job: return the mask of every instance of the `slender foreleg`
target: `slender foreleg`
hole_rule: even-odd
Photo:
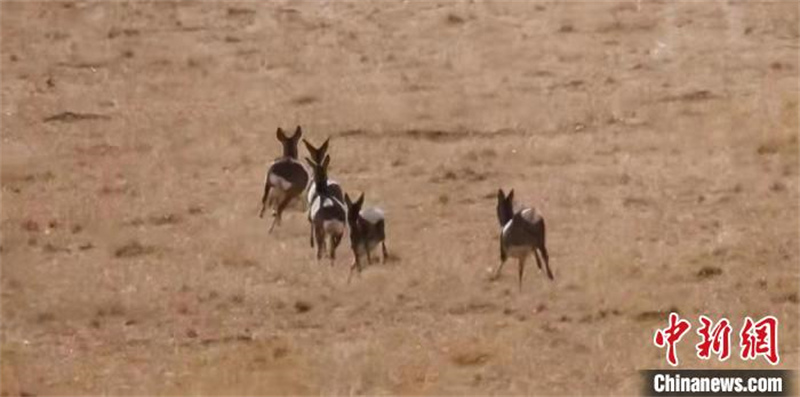
[[[267,199],[268,198],[271,186],[268,179],[265,182],[264,192],[262,198],[261,202],[262,204],[261,208],[259,212],[259,218],[263,218],[263,215],[266,209]]]

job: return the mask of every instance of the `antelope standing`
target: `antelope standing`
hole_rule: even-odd
[[[371,253],[377,246],[380,242],[382,249],[382,263],[386,261],[388,255],[385,243],[385,216],[381,209],[374,207],[362,209],[364,202],[364,193],[354,202],[350,199],[349,195],[345,194],[345,202],[347,206],[347,218],[350,231],[351,246],[354,257],[354,261],[351,267],[347,282],[349,282],[354,270],[357,269],[360,275],[362,268],[360,260],[361,256],[366,255],[368,264],[372,264],[372,258]]]
[[[529,255],[533,254],[540,270],[543,259],[547,276],[553,281],[553,276],[549,266],[549,256],[545,244],[545,220],[534,208],[523,207],[515,211],[513,203],[514,189],[506,196],[501,188],[498,192],[497,215],[501,227],[500,244],[500,255],[501,263],[495,272],[493,278],[499,277],[502,268],[509,256],[518,259],[519,269],[519,286],[520,290],[526,260]]]
[[[267,171],[261,209],[258,216],[262,218],[268,203],[273,211],[273,221],[269,229],[269,233],[273,232],[274,227],[281,222],[281,215],[290,202],[301,194],[308,184],[309,176],[304,166],[297,160],[298,154],[297,146],[303,131],[299,125],[292,137],[287,137],[281,128],[277,128],[277,137],[283,147],[283,155],[275,160]]]

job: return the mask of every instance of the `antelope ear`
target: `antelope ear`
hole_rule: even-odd
[[[319,151],[323,153],[324,153],[327,151],[329,144],[330,137],[329,136],[321,146],[320,145]]]
[[[498,189],[497,197],[499,201],[504,201],[506,196],[505,195],[504,191],[502,189]]]
[[[506,198],[506,199],[510,204],[513,200],[514,194],[514,189],[511,189]]]
[[[359,208],[363,205],[365,198],[365,194],[362,192],[360,196],[356,202],[356,203]]]
[[[352,208],[353,207],[353,203],[350,198],[348,194],[346,192],[345,195],[345,202],[348,208]]]
[[[313,161],[307,157],[304,157],[305,161],[313,168],[316,168],[317,166],[317,164]]]
[[[323,169],[327,170],[328,167],[330,162],[330,156],[326,155],[321,165]]]
[[[297,140],[301,138],[303,133],[302,132],[301,126],[298,125],[293,136],[292,137],[293,140]]]
[[[308,141],[305,139],[302,140],[307,149],[309,153],[312,157],[316,158],[317,149]]]
[[[277,138],[279,141],[283,142],[287,140],[287,138],[282,129],[283,128],[278,127],[276,132]]]

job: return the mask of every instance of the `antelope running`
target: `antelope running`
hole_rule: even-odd
[[[316,239],[317,247],[317,260],[321,259],[326,246],[326,237],[330,236],[331,244],[329,255],[333,266],[335,259],[335,252],[343,237],[346,226],[346,214],[344,204],[335,197],[328,186],[327,171],[330,161],[330,157],[326,155],[322,163],[316,163],[307,158],[306,160],[314,171],[314,183],[316,187],[317,195],[312,204],[309,211],[309,217],[311,221],[314,233],[312,237],[312,244]]]
[[[283,155],[275,160],[267,171],[261,209],[258,216],[262,218],[268,203],[273,211],[273,221],[269,229],[269,233],[273,232],[274,227],[281,222],[281,215],[290,202],[301,194],[308,184],[309,176],[304,166],[297,160],[298,154],[297,146],[302,134],[302,130],[299,125],[292,137],[287,137],[281,128],[277,128],[277,137],[283,147]]]
[[[319,148],[315,148],[310,142],[305,139],[303,141],[310,155],[310,160],[317,164],[321,164],[326,156],[329,145],[329,137]],[[327,184],[332,194],[341,202],[344,201],[342,189],[338,182],[328,179]],[[315,184],[312,182],[309,186],[307,194],[307,202],[309,207],[313,202],[316,196],[317,196]]]

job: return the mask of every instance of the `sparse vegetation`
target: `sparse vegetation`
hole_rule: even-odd
[[[117,248],[114,252],[114,256],[118,258],[128,258],[140,256],[149,254],[154,252],[155,248],[150,246],[146,246],[135,240],[133,240]]]
[[[706,279],[718,276],[722,274],[722,269],[718,267],[712,266],[706,266],[702,268],[697,272],[697,277],[700,279]]]
[[[475,2],[406,2],[379,6],[366,2],[143,2],[130,5],[102,2],[7,1],[2,6],[2,202],[0,395],[632,395],[640,391],[638,369],[664,367],[663,353],[652,346],[653,333],[673,310],[685,318],[726,316],[733,322],[770,313],[780,317],[782,367],[800,368],[798,329],[798,165],[798,96],[796,84],[798,11],[792,2]],[[269,219],[258,219],[266,169],[281,152],[274,128],[300,125],[315,144],[331,136],[331,173],[344,189],[385,207],[390,257],[346,283],[352,254],[346,233],[335,264],[317,263],[308,241],[309,224],[303,203],[286,209],[282,225],[268,235]],[[495,199],[500,187],[514,187],[521,203],[533,204],[547,218],[547,241],[555,282],[530,259],[520,289],[514,263],[495,281],[489,279],[499,260]],[[716,369],[743,365],[735,357],[724,363],[694,360],[689,337],[680,345],[682,366]]]

